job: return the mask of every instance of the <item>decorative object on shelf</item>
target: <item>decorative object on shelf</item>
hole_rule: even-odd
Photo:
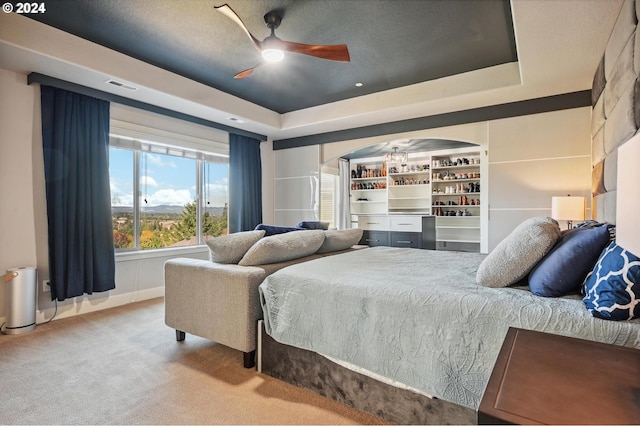
[[[401,178],[397,179],[391,181],[393,186],[400,186],[421,185],[426,185],[429,183],[428,179],[411,178],[399,177]]]
[[[470,211],[466,209],[462,210],[461,209],[457,210],[444,210],[440,207],[438,207],[433,209],[433,215],[436,216],[447,216],[452,217],[450,216],[462,217],[473,216],[473,215]]]
[[[376,181],[374,182],[366,182],[368,183],[363,182],[357,183],[355,182],[351,184],[351,189],[354,190],[366,190],[385,189],[387,185],[385,181]]]
[[[385,154],[384,159],[385,162],[398,163],[406,163],[408,160],[408,156],[407,152],[397,152],[398,147],[394,147],[393,152],[387,153]]]
[[[441,187],[435,187],[432,192],[437,195],[445,195],[469,193],[480,193],[480,182],[477,183],[469,183],[468,185],[462,184],[450,185],[443,188]]]
[[[384,163],[379,167],[375,165],[368,168],[363,165],[357,165],[356,169],[351,171],[351,179],[364,179],[373,178],[386,177],[386,167]]]
[[[454,158],[434,159],[432,162],[434,168],[453,167],[462,167],[470,165],[480,165],[480,158],[470,158],[463,157],[459,158],[452,159]]]
[[[574,197],[567,195],[568,196],[552,197],[552,209],[551,218],[558,220],[565,220],[569,223],[567,229],[571,229],[573,220],[581,221],[585,219],[585,215],[586,197]]]

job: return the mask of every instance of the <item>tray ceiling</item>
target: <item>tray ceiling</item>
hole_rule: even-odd
[[[352,62],[342,63],[291,53],[282,62],[261,67],[246,79],[234,79],[232,75],[260,63],[261,57],[240,27],[213,8],[225,3],[208,0],[56,0],[47,2],[47,13],[28,15],[33,19],[277,112],[285,113],[516,61],[517,57],[510,2],[502,0],[393,0],[340,0],[288,1],[284,0],[228,1],[255,37],[261,40],[270,35],[262,15],[275,10],[282,14],[283,20],[275,35],[284,40],[310,44],[348,44]]]

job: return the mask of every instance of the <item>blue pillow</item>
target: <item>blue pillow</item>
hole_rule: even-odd
[[[581,228],[573,229],[565,233],[551,250],[534,268],[529,275],[529,284],[531,292],[539,296],[548,297],[559,297],[570,293],[579,289],[587,275],[592,269],[600,254],[610,241],[609,224],[592,228]]]
[[[329,224],[329,222],[311,221],[300,221],[296,226],[296,227],[311,230],[328,230]]]
[[[299,231],[303,228],[293,227],[289,227],[270,225],[258,224],[254,230],[265,230],[265,237],[268,236],[290,232],[295,231]]]
[[[586,307],[594,317],[611,320],[629,320],[640,317],[640,258],[612,242],[601,254],[593,270],[586,278],[584,290],[584,302]]]

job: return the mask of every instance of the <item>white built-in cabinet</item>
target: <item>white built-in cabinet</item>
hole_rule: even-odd
[[[435,216],[435,237],[437,249],[469,251],[480,251],[481,234],[481,202],[480,151],[455,151],[450,152],[442,151],[435,153],[410,153],[407,163],[385,163],[381,157],[351,160],[351,185],[350,200],[351,214],[357,218],[357,226],[369,231],[388,231],[392,232],[391,226],[382,226],[383,229],[372,229],[369,223],[391,223],[394,217]],[[391,241],[371,239],[370,245],[391,245]],[[369,232],[369,237],[378,238],[381,234]],[[386,215],[391,219],[384,219]]]

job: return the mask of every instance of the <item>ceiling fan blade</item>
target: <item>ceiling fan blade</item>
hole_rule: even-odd
[[[303,54],[329,60],[337,61],[350,62],[350,57],[348,49],[345,44],[339,45],[313,45],[284,41],[280,41],[283,50],[295,53]]]
[[[256,49],[261,50],[261,42],[252,35],[249,31],[246,26],[241,19],[233,10],[228,4],[226,4],[219,6],[214,6],[214,9],[218,11],[226,16],[232,20],[243,29],[246,34],[248,35]]]
[[[242,79],[247,77],[251,75],[255,69],[256,69],[264,64],[265,63],[259,63],[259,64],[255,66],[252,68],[247,69],[236,74],[233,78],[236,79]]]

